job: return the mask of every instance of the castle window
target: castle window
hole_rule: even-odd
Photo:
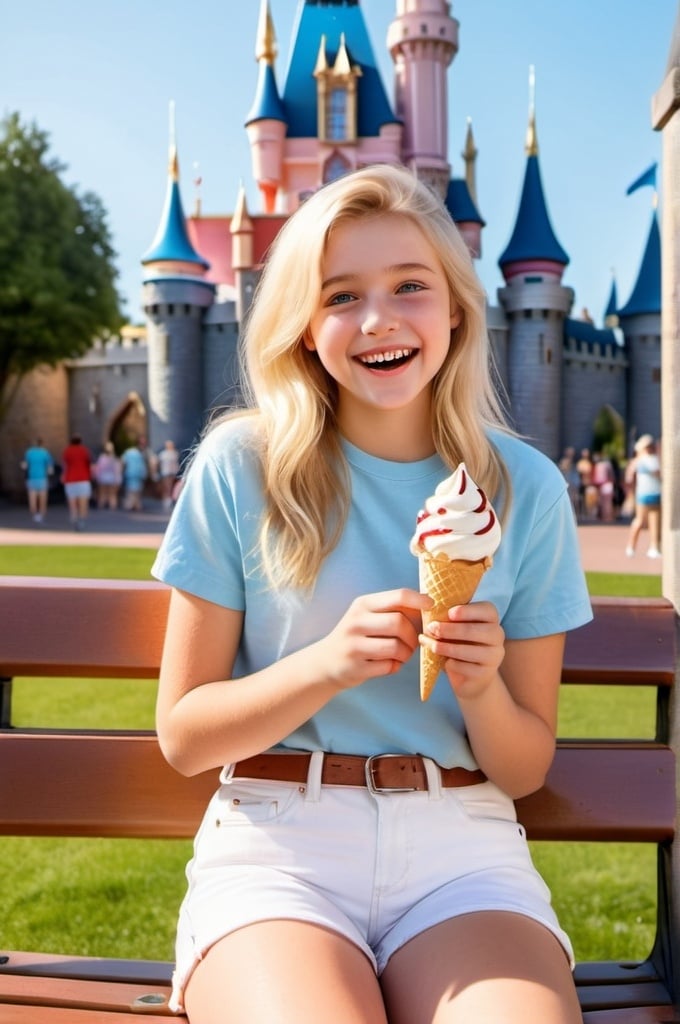
[[[326,37],[322,36],[314,73],[317,84],[317,128],[319,141],[344,142],[355,142],[357,137],[357,83],[362,74],[360,66],[352,63],[343,34],[340,41],[340,45],[332,65],[330,64],[326,48]]]
[[[326,127],[326,139],[336,141],[343,141],[347,136],[347,118],[348,98],[346,89],[337,87],[332,89],[328,97]]]
[[[349,162],[344,158],[342,154],[336,151],[329,158],[324,165],[323,174],[323,182],[325,183],[336,180],[348,173],[351,169]]]
[[[551,364],[552,360],[552,350],[549,348],[547,348],[545,354],[545,361],[547,365]]]
[[[170,303],[167,308],[167,315],[169,316],[173,316],[175,311],[175,309],[174,304]]]
[[[190,304],[188,304],[184,303],[184,315],[189,316],[191,312],[191,308]]]
[[[652,383],[661,383],[661,367],[652,367]]]

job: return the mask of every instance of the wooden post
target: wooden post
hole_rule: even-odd
[[[662,279],[661,358],[662,378],[662,544],[663,557],[662,584],[663,595],[673,603],[676,613],[680,612],[680,9],[676,19],[665,76],[659,89],[652,99],[652,123],[655,130],[662,131],[662,216],[661,223]],[[662,944],[670,963],[666,963],[675,1002],[680,1001],[680,820],[676,810],[676,837],[669,851],[663,852],[660,858],[661,882],[658,898],[670,900],[668,917],[671,935],[662,937]],[[670,705],[670,742],[680,765],[680,667],[676,667],[676,677]],[[671,872],[670,894],[667,888],[664,866]],[[680,792],[680,772],[676,768],[676,792]]]
[[[655,130],[662,131],[662,208],[661,231],[662,265],[662,314],[661,325],[662,347],[662,437],[663,593],[680,612],[680,12],[677,18],[665,77],[660,88],[652,100],[652,119]]]

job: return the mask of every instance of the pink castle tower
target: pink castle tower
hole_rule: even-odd
[[[396,112],[404,124],[402,160],[420,179],[429,183],[445,198],[452,170],[447,159],[448,150],[447,70],[458,50],[458,22],[449,14],[450,4],[445,0],[397,0],[397,14],[388,31],[387,44],[395,64],[395,84]]]

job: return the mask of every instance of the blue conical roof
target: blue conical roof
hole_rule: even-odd
[[[317,113],[316,90],[310,88],[322,35],[326,40],[326,51],[329,63],[333,63],[340,47],[343,34],[351,62],[360,66],[362,73],[357,82],[357,133],[359,137],[376,137],[383,125],[398,122],[389,102],[376,62],[361,9],[358,3],[348,3],[344,0],[326,0],[322,3],[304,1],[298,8],[293,34],[294,42],[282,97],[288,126],[288,137],[313,138],[317,136]]]
[[[164,205],[158,229],[149,250],[143,256],[141,262],[145,264],[160,261],[174,261],[195,263],[208,270],[210,264],[198,254],[188,237],[186,222],[181,200],[178,177],[178,166],[176,154],[172,153],[170,163],[170,170]]]
[[[566,266],[569,262],[569,257],[558,241],[551,224],[545,201],[537,155],[528,155],[525,175],[517,219],[511,239],[498,261],[501,268],[511,263],[528,260],[547,260]]]
[[[604,315],[605,321],[610,317],[616,316],[618,312],[618,302],[616,280],[613,278],[610,293]]]
[[[471,196],[467,183],[465,179],[450,179],[447,189],[445,204],[453,220],[458,223],[465,222],[474,222],[486,226]]]
[[[627,304],[619,312],[619,317],[627,317],[641,314],[652,313],[657,314],[661,312],[661,240],[656,211],[654,211],[647,241],[636,283]]]
[[[252,107],[245,121],[246,125],[258,120],[267,119],[277,120],[286,123],[286,114],[279,94],[273,66],[268,62],[261,61],[256,92]]]

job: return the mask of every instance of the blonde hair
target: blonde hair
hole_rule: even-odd
[[[352,173],[318,190],[290,217],[271,248],[245,329],[242,352],[249,400],[257,420],[265,499],[260,538],[263,568],[273,585],[313,586],[323,561],[339,540],[349,507],[349,480],[336,423],[337,387],[314,353],[307,351],[302,340],[320,300],[323,258],[333,227],[367,216],[400,215],[416,224],[437,253],[461,316],[444,363],[432,383],[432,432],[435,448],[451,470],[463,459],[474,478],[490,496],[509,495],[509,482],[501,459],[486,435],[489,427],[507,429],[491,376],[491,358],[485,318],[486,300],[467,248],[441,200],[405,168],[379,164]]]

